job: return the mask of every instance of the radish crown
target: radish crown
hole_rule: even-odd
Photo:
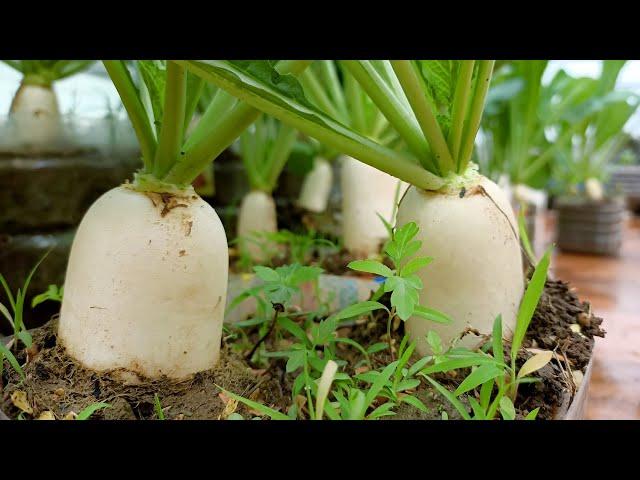
[[[44,87],[50,87],[53,82],[73,75],[86,69],[95,61],[91,60],[4,60],[5,63],[19,72],[23,74],[22,84],[27,85],[36,85]]]
[[[340,64],[350,73],[407,146],[407,152],[394,150],[365,135],[352,126],[344,123],[344,110],[338,105],[324,105],[325,111],[318,107],[321,100],[310,88],[307,80],[307,92],[294,78],[287,86],[275,83],[272,76],[265,75],[265,61],[180,61],[186,68],[246,102],[333,148],[394,176],[426,190],[438,190],[446,184],[445,178],[466,173],[473,149],[493,68],[494,61],[457,61],[447,60],[407,61],[344,61]]]
[[[104,60],[104,64],[124,104],[141,147],[144,168],[136,175],[136,184],[140,189],[168,191],[175,187],[183,188],[191,183],[205,167],[236,139],[250,125],[260,116],[261,112],[241,102],[223,90],[204,92],[212,98],[194,130],[187,137],[186,130],[202,96],[205,85],[202,79],[186,70],[180,62],[152,60],[136,61],[135,65],[142,81],[136,86],[124,61]],[[280,61],[275,65],[266,61],[274,82],[285,84],[295,81],[293,74],[298,74],[308,66],[309,61]]]

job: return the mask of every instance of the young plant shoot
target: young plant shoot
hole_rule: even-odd
[[[509,201],[498,186],[480,174],[470,161],[491,77],[494,62],[489,60],[370,61],[354,61],[341,62],[360,85],[406,144],[409,152],[391,149],[366,137],[315,107],[307,99],[301,86],[278,83],[278,77],[264,74],[265,63],[252,61],[183,61],[182,65],[241,99],[331,147],[413,185],[402,198],[397,215],[398,226],[414,221],[419,227],[418,239],[423,242],[416,255],[433,257],[434,261],[418,275],[425,286],[420,292],[420,304],[439,310],[453,319],[453,323],[438,329],[443,341],[448,342],[468,330],[487,335],[491,332],[493,319],[501,313],[507,337],[512,334],[524,288],[521,254],[516,223]],[[411,317],[405,325],[421,355],[431,352],[424,336],[431,327],[421,318]],[[480,343],[480,337],[471,333],[463,339],[471,347]]]
[[[202,170],[260,116],[260,112],[239,102],[223,91],[219,91],[190,135],[184,137],[203,86],[202,80],[186,71],[180,63],[150,60],[135,62],[141,81],[136,86],[124,61],[104,61],[105,66],[122,99],[141,146],[143,168],[136,173],[132,183],[126,183],[107,192],[92,205],[79,226],[70,252],[59,324],[59,337],[70,354],[84,365],[95,370],[121,369],[148,377],[182,378],[199,371],[211,368],[218,362],[228,275],[228,247],[224,229],[214,209],[197,195],[190,184]],[[309,62],[279,62],[282,73],[299,73]]]
[[[264,247],[252,241],[252,237],[257,233],[273,233],[277,232],[276,206],[272,194],[277,184],[278,179],[288,159],[295,142],[296,132],[292,127],[281,124],[272,118],[264,116],[259,119],[246,131],[240,136],[240,146],[242,158],[251,188],[250,192],[246,194],[241,203],[238,220],[237,232],[240,239],[240,246],[256,263],[270,260],[265,257],[267,253]]]
[[[395,223],[394,213],[398,198],[406,189],[408,185],[382,171],[361,162],[350,156],[343,155],[338,159],[341,163],[342,211],[342,228],[344,245],[346,249],[356,256],[365,258],[378,252],[381,244],[388,236],[384,224],[378,220],[378,214],[391,224]],[[366,94],[348,71],[343,71],[344,86],[339,80],[337,68],[334,61],[325,60],[316,62],[300,76],[300,80],[307,95],[316,107],[369,138],[386,146],[398,145],[400,139],[381,112]]]
[[[9,113],[15,124],[15,130],[10,141],[22,147],[38,151],[54,148],[61,142],[64,133],[57,98],[53,89],[54,82],[68,77],[88,68],[94,61],[72,60],[4,60],[5,63],[22,74],[21,83],[13,98]]]

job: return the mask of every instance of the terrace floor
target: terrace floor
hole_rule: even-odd
[[[556,277],[570,282],[581,298],[589,300],[596,315],[604,318],[603,327],[607,333],[604,339],[596,338],[592,379],[587,400],[586,419],[640,419],[640,218],[632,217],[627,220],[622,253],[618,258],[573,254],[557,251],[552,262],[552,268]],[[552,240],[555,219],[550,213],[545,219],[545,236],[541,241],[548,242]]]

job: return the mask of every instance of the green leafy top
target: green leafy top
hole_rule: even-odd
[[[300,93],[308,93],[310,97],[321,91],[328,92],[333,83],[327,83],[326,89],[297,89],[290,85],[286,89],[271,80],[261,70],[259,75],[249,68],[250,63],[211,60],[207,61],[180,61],[186,68],[251,105],[260,109],[334,149],[426,190],[437,190],[444,186],[449,173],[464,173],[469,163],[484,104],[494,61],[461,61],[448,64],[448,75],[439,75],[442,66],[431,61],[341,61],[340,65],[348,72],[373,103],[406,146],[407,151],[391,149],[381,143],[380,138],[373,139],[362,134],[355,122],[353,126],[344,123],[349,108],[340,107],[339,93],[333,94],[334,101],[323,102],[319,94],[314,97],[315,105]],[[355,120],[358,113],[351,108]],[[345,90],[348,85],[345,75]]]
[[[140,81],[135,83],[125,61],[109,61],[103,62],[119,93],[140,143],[144,167],[136,176],[135,186],[140,189],[160,192],[186,188],[206,166],[236,139],[250,125],[262,114],[248,105],[237,101],[234,97],[222,90],[205,89],[204,81],[199,77],[185,70],[181,63],[176,61],[144,60],[135,62],[135,69]],[[302,61],[269,61],[251,62],[251,71],[260,78],[264,78],[265,72],[269,75],[269,81],[293,95],[297,84],[293,75],[301,72],[310,62]],[[203,112],[195,128],[187,135],[187,128],[199,104]],[[211,99],[204,109],[200,101],[203,93]]]
[[[53,82],[73,75],[86,69],[95,61],[91,60],[3,60],[6,64],[23,74],[22,84],[37,85],[46,87],[50,87]]]

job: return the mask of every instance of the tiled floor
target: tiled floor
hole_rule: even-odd
[[[556,252],[552,265],[556,277],[571,282],[581,298],[590,300],[595,314],[604,318],[603,327],[607,333],[604,339],[596,339],[594,367],[588,398],[586,415],[588,419],[640,419],[640,217],[629,218],[626,227],[622,253],[619,258],[613,258]],[[546,239],[551,240],[553,233],[553,218],[549,216],[546,220]]]

